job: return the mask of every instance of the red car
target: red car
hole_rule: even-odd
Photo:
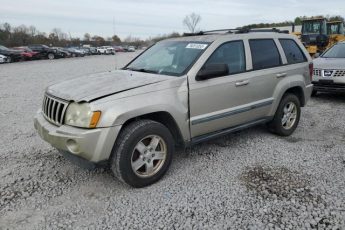
[[[24,60],[30,60],[39,59],[38,54],[40,53],[36,52],[33,51],[27,47],[14,47],[13,49],[17,50],[22,51],[21,55]]]
[[[118,52],[125,52],[125,49],[121,46],[114,46],[115,51]]]

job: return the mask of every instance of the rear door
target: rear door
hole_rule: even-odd
[[[293,77],[295,76],[299,79],[302,74],[304,74],[304,81],[307,83],[311,82],[310,81],[310,77],[308,73],[309,71],[309,63],[307,58],[302,51],[299,45],[293,39],[289,38],[283,38],[278,40],[284,52],[284,54],[286,58],[286,62],[284,68],[283,66],[283,70],[292,82],[291,83],[292,85],[295,78]]]

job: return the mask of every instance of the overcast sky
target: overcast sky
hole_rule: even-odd
[[[35,25],[39,31],[50,32],[54,28],[59,28],[75,37],[83,37],[84,33],[88,32],[92,35],[111,36],[114,32],[122,38],[128,36],[145,38],[169,33],[173,31],[180,32],[187,31],[182,22],[184,17],[193,12],[201,15],[202,19],[199,26],[201,30],[227,28],[232,28],[248,24],[264,22],[278,22],[293,19],[298,16],[304,15],[308,16],[315,15],[340,15],[345,16],[345,0],[322,1],[318,0],[244,0],[240,1],[230,0],[0,0],[0,23],[8,22],[13,25]]]

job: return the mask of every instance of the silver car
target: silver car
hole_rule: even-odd
[[[316,95],[318,91],[323,92],[345,92],[345,40],[344,42],[340,42],[336,44],[326,51],[318,58],[314,60],[313,80],[312,82],[314,85],[313,95]]]
[[[8,60],[6,56],[0,54],[0,63],[6,63]]]
[[[298,125],[301,113],[301,107],[305,106],[312,92],[311,73],[313,67],[311,58],[298,39],[288,34],[263,32],[237,33],[229,32],[217,34],[204,33],[165,40],[157,43],[142,53],[121,70],[95,74],[67,81],[48,87],[45,92],[42,107],[35,116],[34,123],[39,135],[67,157],[75,161],[91,167],[95,165],[109,165],[116,177],[134,187],[144,187],[157,181],[167,172],[176,147],[186,147],[252,126],[265,123],[272,132],[282,136],[291,135]]]

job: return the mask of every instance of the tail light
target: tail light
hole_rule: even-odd
[[[310,63],[309,65],[309,69],[310,79],[312,82],[313,70],[313,63]]]

